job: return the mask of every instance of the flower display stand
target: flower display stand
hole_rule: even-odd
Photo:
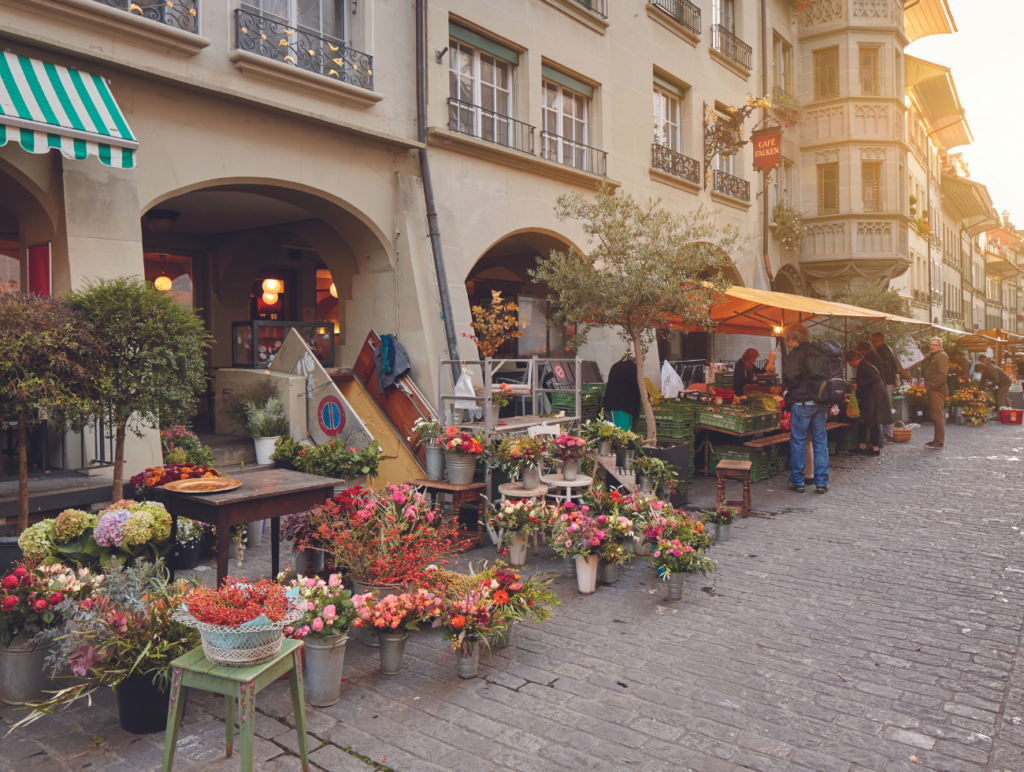
[[[454,523],[458,524],[459,511],[463,505],[475,505],[477,509],[477,522],[475,531],[467,529],[463,533],[460,529],[460,535],[471,540],[474,546],[484,546],[484,517],[486,501],[483,495],[486,489],[486,483],[473,483],[466,485],[456,485],[442,481],[422,479],[407,481],[407,484],[439,497],[445,494],[451,495]]]
[[[238,708],[241,752],[241,767],[244,772],[252,772],[254,759],[255,700],[258,692],[274,683],[281,675],[288,674],[302,769],[308,771],[309,761],[306,737],[305,709],[300,652],[303,645],[301,641],[286,638],[278,656],[266,663],[251,667],[233,667],[213,664],[205,658],[201,646],[172,662],[172,679],[164,751],[163,772],[171,772],[188,687],[225,695],[226,756],[232,756],[236,703]]]

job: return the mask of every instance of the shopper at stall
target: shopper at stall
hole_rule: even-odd
[[[808,329],[802,324],[796,323],[784,328],[783,339],[789,350],[783,369],[782,380],[786,390],[786,405],[791,414],[790,455],[790,475],[789,488],[797,493],[805,490],[804,470],[806,462],[806,444],[809,435],[811,441],[814,459],[814,481],[817,493],[826,493],[828,489],[829,467],[826,426],[828,406],[817,402],[811,397],[810,384],[813,377],[823,378],[824,360],[820,348],[812,342]]]
[[[922,368],[929,409],[930,417],[934,424],[934,440],[925,444],[926,448],[933,449],[940,449],[944,447],[945,428],[945,405],[949,395],[947,379],[949,370],[949,359],[943,348],[942,338],[932,337],[929,343],[930,354],[925,360]]]
[[[627,353],[624,358],[614,364],[609,371],[603,402],[603,406],[606,418],[611,420],[616,426],[627,431],[631,430],[640,408],[640,391],[637,376],[637,366],[631,355]]]
[[[775,373],[775,352],[771,351],[766,367],[759,367],[754,364],[760,355],[756,348],[748,348],[734,366],[733,381],[733,389],[737,397],[743,396],[747,386],[756,383],[756,374]]]
[[[1012,384],[1012,380],[1008,374],[990,361],[987,365],[979,363],[974,368],[974,373],[980,373],[979,389],[984,390],[990,382],[996,390],[996,409],[1007,406],[1007,395]]]
[[[886,342],[884,333],[877,331],[870,334],[871,342],[875,352],[879,357],[882,363],[882,381],[889,401],[889,412],[887,421],[883,423],[884,441],[893,442],[892,403],[892,394],[901,377],[909,377],[905,370],[899,364],[892,349]]]
[[[875,352],[865,352],[859,348],[846,353],[846,363],[856,369],[856,392],[859,415],[857,422],[858,439],[859,445],[851,452],[874,456],[880,455],[881,441],[881,427],[885,419],[891,420],[888,396],[885,390],[880,370],[867,358]]]

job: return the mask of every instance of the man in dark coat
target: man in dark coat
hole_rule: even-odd
[[[880,370],[868,360],[863,351],[857,349],[847,352],[846,362],[857,370],[856,381],[856,393],[860,414],[857,425],[859,446],[851,452],[874,456],[880,455],[881,441],[880,437],[883,420],[891,420],[888,398],[883,384]]]
[[[609,372],[603,402],[603,406],[606,420],[610,420],[618,427],[628,431],[632,429],[633,422],[639,413],[641,396],[638,380],[636,362],[631,358],[624,358],[612,366]]]
[[[891,347],[887,344],[884,333],[876,331],[871,334],[871,344],[882,363],[881,373],[884,386],[889,399],[890,409],[892,404],[892,395],[901,377],[908,379],[909,375],[903,367],[899,364]],[[893,442],[893,432],[892,415],[890,414],[888,422],[883,423],[883,432],[885,441]]]
[[[996,391],[996,409],[1007,406],[1007,396],[1012,380],[1006,372],[989,361],[987,364],[976,364],[973,372],[981,374],[978,388],[984,390],[990,382]]]

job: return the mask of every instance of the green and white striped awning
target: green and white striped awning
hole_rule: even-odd
[[[27,152],[44,153],[55,148],[69,159],[84,159],[91,155],[97,157],[104,165],[127,169],[135,167],[135,153],[138,145],[105,80],[97,76],[3,51],[0,57],[0,146],[17,140]]]

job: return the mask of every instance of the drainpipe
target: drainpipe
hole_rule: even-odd
[[[776,291],[776,282],[771,269],[769,253],[769,173],[762,173],[762,179],[764,183],[762,192],[763,206],[762,247],[766,273],[771,291]],[[767,0],[761,0],[761,19],[762,23],[761,40],[762,89],[766,99],[769,94],[768,63],[768,23]],[[768,123],[768,111],[765,107],[763,111],[763,125],[767,127]]]
[[[449,360],[453,360],[452,368],[453,384],[457,382],[460,373],[458,343],[454,324],[451,301],[439,229],[427,148],[426,111],[426,77],[425,22],[425,0],[416,0],[416,56],[417,78],[417,138],[424,146],[419,149],[422,182],[424,191],[429,235],[437,280]]]

